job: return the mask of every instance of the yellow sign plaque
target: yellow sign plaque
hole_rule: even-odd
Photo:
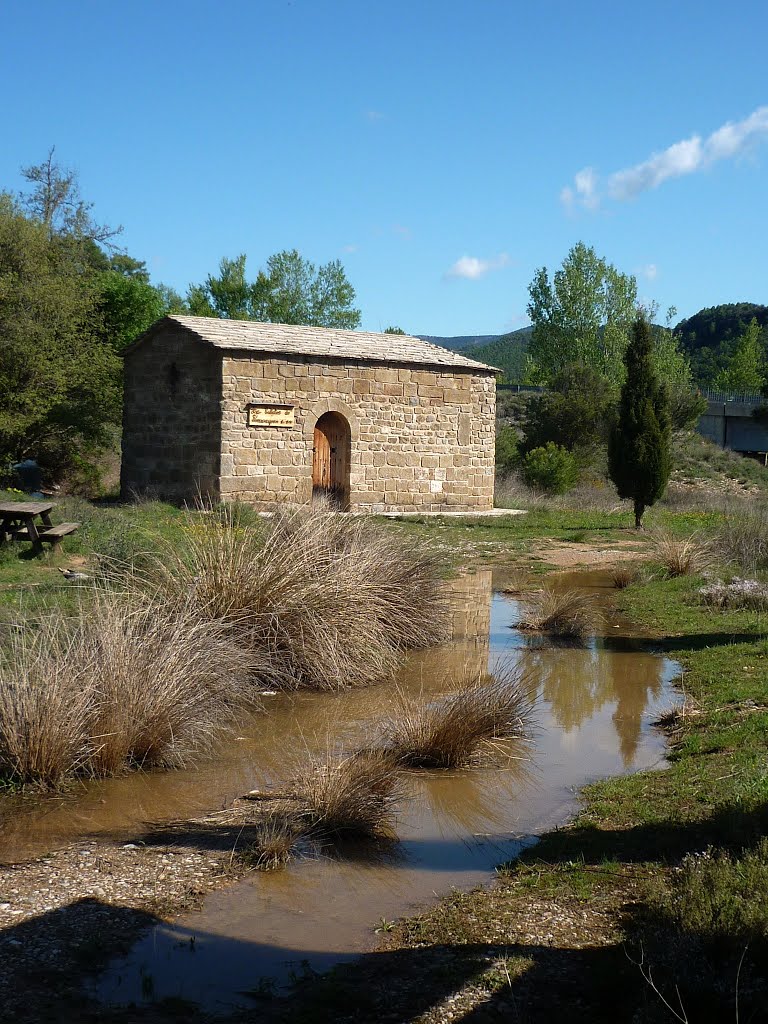
[[[295,424],[295,412],[293,406],[270,404],[260,404],[247,406],[248,426],[290,427]]]

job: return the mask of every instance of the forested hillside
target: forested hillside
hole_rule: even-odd
[[[711,386],[719,373],[725,369],[734,352],[738,339],[743,336],[752,319],[756,319],[761,328],[768,326],[768,306],[746,302],[739,302],[704,308],[689,318],[680,321],[673,330],[679,340],[681,347],[689,357],[695,380],[702,387]],[[763,329],[763,348],[768,344],[768,333]]]

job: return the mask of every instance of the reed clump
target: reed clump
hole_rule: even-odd
[[[393,818],[399,793],[400,778],[397,761],[388,750],[365,750],[323,762],[311,759],[301,768],[287,788],[286,795],[296,802],[301,817],[311,834],[319,838],[394,838]]]
[[[581,640],[594,633],[600,617],[597,603],[594,597],[583,589],[570,586],[556,586],[548,585],[543,588],[541,592],[526,603],[526,616],[517,623],[515,628],[546,633],[565,639]]]
[[[202,620],[226,621],[234,627],[240,644],[254,654],[259,680],[276,688],[338,689],[345,686],[368,684],[393,672],[403,650],[431,645],[447,637],[448,607],[437,562],[422,555],[367,520],[339,515],[324,509],[279,509],[270,520],[244,523],[237,508],[222,508],[214,515],[189,514],[182,543],[164,552],[134,583],[141,589],[157,595],[170,607],[193,607]]]
[[[297,844],[306,831],[306,826],[295,811],[271,809],[267,811],[250,829],[250,837],[247,847],[240,854],[241,858],[255,870],[270,871],[284,867],[294,856]]]
[[[0,661],[0,775],[15,781],[55,788],[68,775],[109,776],[135,768],[175,767],[210,749],[245,700],[243,681],[249,661],[225,623],[202,623],[190,609],[169,610],[156,600],[138,601],[108,590],[96,589],[86,613],[74,621],[54,615],[24,630],[11,644]]]
[[[636,563],[621,563],[612,568],[610,575],[612,586],[616,589],[624,589],[638,582],[641,577],[641,571],[640,566]]]
[[[763,502],[749,502],[730,508],[717,537],[717,549],[725,560],[751,572],[768,568],[768,510]]]
[[[493,675],[483,674],[466,677],[457,691],[426,704],[400,692],[394,713],[384,727],[383,746],[396,760],[399,765],[411,769],[452,769],[469,766],[492,751],[494,745],[505,740],[528,736],[536,687],[532,677],[512,669],[505,669]]]
[[[658,531],[651,536],[652,554],[653,560],[661,564],[664,574],[669,578],[700,574],[710,567],[713,561],[713,550],[710,542],[696,534],[686,537],[678,537],[666,531]]]

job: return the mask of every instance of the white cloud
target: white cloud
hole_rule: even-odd
[[[642,192],[657,187],[668,179],[693,173],[702,167],[704,150],[700,136],[692,136],[692,138],[675,143],[662,152],[651,156],[648,160],[629,168],[613,173],[608,180],[608,191],[612,198],[622,200],[634,198]]]
[[[359,247],[357,244],[347,244],[342,247],[342,251],[349,254],[357,252]]]
[[[667,180],[688,175],[704,170],[720,160],[737,158],[753,144],[768,136],[768,106],[761,106],[741,121],[726,123],[705,138],[697,134],[677,142],[637,164],[617,171],[608,176],[604,194],[617,201],[631,200],[643,192],[656,188]],[[597,210],[603,196],[597,175],[590,166],[576,173],[572,185],[564,187],[560,194],[561,201],[569,211],[578,205],[589,210]]]
[[[392,225],[392,231],[399,236],[407,239],[411,238],[412,234],[411,229],[407,226],[397,223]]]
[[[570,210],[576,205],[580,205],[590,210],[596,209],[599,205],[600,200],[597,191],[598,179],[593,167],[587,167],[576,173],[574,180],[573,187],[567,186],[561,190],[560,197],[562,203]]]
[[[470,280],[477,280],[491,271],[501,269],[509,264],[510,258],[507,253],[502,252],[493,258],[485,260],[465,255],[456,261],[445,273],[445,278],[462,278]]]
[[[639,274],[649,281],[653,281],[657,278],[659,271],[656,264],[650,263],[640,269]]]

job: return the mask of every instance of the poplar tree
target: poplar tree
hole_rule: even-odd
[[[633,324],[632,336],[624,357],[627,373],[626,380],[622,388],[617,419],[609,439],[609,472],[620,497],[633,500],[636,528],[641,530],[643,512],[664,494],[671,470],[671,426],[668,395],[655,374],[652,363],[653,342],[650,326],[644,317],[638,317]]]

